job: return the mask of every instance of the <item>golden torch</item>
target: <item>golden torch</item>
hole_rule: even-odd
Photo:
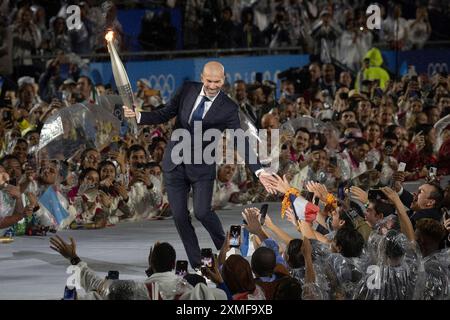
[[[134,110],[135,101],[132,89],[127,73],[115,47],[113,39],[114,39],[114,32],[109,30],[105,36],[107,42],[107,46],[110,56],[115,83],[124,104],[124,105],[133,110]],[[135,118],[129,121],[133,133],[136,137],[138,132],[137,127],[137,122]]]

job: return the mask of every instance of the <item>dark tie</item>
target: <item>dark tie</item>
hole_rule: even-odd
[[[192,116],[191,122],[191,126],[195,125],[194,124],[194,121],[202,121],[203,115],[205,108],[205,102],[210,101],[206,96],[203,96],[199,104],[195,110]]]

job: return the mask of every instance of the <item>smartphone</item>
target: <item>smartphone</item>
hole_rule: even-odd
[[[310,202],[312,202],[313,201],[314,193],[309,191],[307,191],[305,195],[305,199]]]
[[[59,68],[60,72],[60,76],[62,79],[66,79],[69,78],[69,64],[65,63],[61,64],[60,64]]]
[[[450,219],[450,211],[446,208],[441,209],[444,211],[444,220],[446,220]]]
[[[210,248],[204,248],[202,249],[201,250],[201,258],[202,266],[204,267],[213,268],[213,262],[212,249]]]
[[[403,172],[404,172],[406,167],[406,163],[402,162],[400,162],[398,166],[398,170],[396,171]]]
[[[108,274],[105,279],[110,280],[118,280],[119,278],[119,271],[110,271],[112,270],[108,271]]]
[[[432,177],[436,177],[437,173],[437,168],[435,167],[430,167],[429,172],[429,176]]]
[[[314,199],[314,203],[317,207],[319,205],[320,199],[317,197],[315,197]]]
[[[345,186],[344,184],[340,184],[338,187],[337,193],[338,197],[338,199],[342,201],[345,200]]]
[[[63,300],[77,300],[77,292],[75,286],[73,289],[69,289],[66,285],[64,292]]]
[[[3,120],[4,122],[8,122],[12,121],[12,111],[10,110],[4,109],[3,112],[3,116],[2,114]]]
[[[239,248],[240,246],[241,230],[241,226],[237,225],[232,225],[230,228],[230,242],[229,244],[231,248]]]
[[[387,200],[387,198],[385,194],[379,189],[370,189],[368,192],[368,199],[373,200],[377,200],[382,199]]]
[[[119,144],[116,142],[112,142],[109,147],[110,150],[108,151],[113,152],[118,152],[119,150]]]
[[[260,221],[261,225],[264,225],[265,221],[265,218],[267,214],[268,208],[268,204],[264,204],[261,206],[260,213]]]
[[[176,260],[176,265],[175,274],[180,276],[183,277],[187,274],[188,268],[188,261],[184,260],[178,260],[177,262]]]
[[[330,156],[329,163],[329,164],[335,167],[337,167],[337,158],[336,156],[332,156],[331,158]]]

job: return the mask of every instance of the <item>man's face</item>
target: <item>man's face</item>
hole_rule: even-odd
[[[296,111],[294,105],[290,103],[290,104],[287,105],[285,111],[285,117],[291,119],[295,118],[296,116]]]
[[[102,180],[109,179],[114,180],[116,175],[116,171],[114,166],[108,164],[103,166],[100,171],[100,179]]]
[[[164,147],[160,145],[157,145],[154,150],[152,154],[153,161],[158,162],[160,162],[162,160],[164,152]]]
[[[93,171],[90,171],[86,176],[83,182],[88,185],[98,185],[99,183],[99,178],[100,178],[97,172]]]
[[[326,64],[325,66],[324,64],[323,70],[324,78],[326,82],[332,82],[334,79],[335,81],[335,70],[334,66],[330,64]]]
[[[438,108],[432,108],[429,113],[429,115],[428,122],[431,124],[435,124],[438,120],[439,122],[440,116],[440,112]]]
[[[355,123],[356,121],[355,113],[351,111],[346,111],[342,114],[341,123],[346,127],[351,123]]]
[[[22,173],[22,169],[21,165],[19,161],[15,159],[9,159],[5,161],[4,166],[5,171],[7,172],[10,177],[10,179],[17,179],[17,180],[21,177]]]
[[[356,160],[356,161],[361,162],[363,162],[365,159],[370,149],[368,145],[366,144],[362,144],[364,145],[354,147],[352,150],[352,154]]]
[[[87,99],[90,97],[91,85],[90,87],[88,80],[84,77],[82,77],[78,79],[77,84],[77,88],[81,95],[83,99]]]
[[[392,123],[393,116],[393,112],[392,108],[388,107],[383,107],[385,108],[382,108],[379,116],[380,118],[380,125],[386,126]]]
[[[246,87],[245,83],[239,83],[235,84],[235,96],[237,101],[240,102],[244,101],[247,97],[246,91]]]
[[[328,161],[328,159],[325,151],[315,151],[312,155],[312,166],[316,171],[320,169],[325,169],[327,165]]]
[[[420,209],[424,209],[431,208],[435,206],[435,201],[429,198],[431,193],[434,189],[433,185],[425,184],[421,186],[420,186],[418,190],[417,197],[417,204]]]
[[[91,150],[87,152],[83,162],[83,168],[92,168],[97,169],[100,161],[100,156],[99,152],[94,150]]]
[[[319,66],[315,64],[314,64],[309,67],[309,73],[312,81],[315,81],[320,78],[321,74],[321,72]]]
[[[219,171],[218,178],[221,182],[227,182],[231,181],[235,171],[235,166],[233,165],[225,165],[221,167]]]
[[[206,95],[209,97],[213,97],[217,95],[220,91],[224,84],[224,75],[221,75],[217,73],[209,72],[207,69],[201,76],[201,80],[204,86],[204,90]]]
[[[450,98],[446,97],[441,97],[439,101],[439,105],[438,105],[441,111],[445,109],[446,107],[450,107]]]
[[[24,102],[25,103],[30,103],[33,101],[34,95],[34,90],[32,85],[30,84],[26,84],[20,92],[20,97],[19,95],[20,100]]]
[[[48,185],[52,185],[56,183],[57,173],[57,169],[56,164],[52,163],[53,162],[48,162],[41,167],[40,172],[40,179],[44,184]]]
[[[152,175],[158,178],[162,177],[161,176],[161,168],[159,166],[155,166],[149,169],[150,176],[151,175]]]
[[[419,125],[426,124],[428,123],[428,118],[427,116],[424,112],[420,112],[422,113],[417,114],[416,119],[416,124],[421,124]]]
[[[350,74],[347,72],[341,72],[339,81],[340,83],[348,88],[350,88],[352,79],[351,78]]]
[[[370,117],[371,111],[371,105],[369,101],[368,101],[363,100],[359,102],[358,107],[358,113],[362,116]]]
[[[411,108],[413,113],[418,113],[422,111],[422,103],[419,101],[413,101],[411,104]]]
[[[374,141],[380,137],[380,129],[378,125],[370,125],[368,128],[367,132],[367,136],[370,141]]]
[[[379,216],[377,215],[375,209],[374,210],[374,205],[371,201],[365,213],[365,220],[373,227],[381,220]]]
[[[147,162],[146,155],[144,151],[142,150],[138,150],[136,151],[131,153],[130,158],[130,163],[132,168],[136,168],[136,165],[139,164],[143,164]]]
[[[256,89],[254,94],[255,96],[256,105],[261,105],[265,103],[266,103],[266,98],[264,94],[264,92],[262,88],[257,88],[259,89]]]
[[[331,221],[332,229],[335,231],[341,228],[342,227],[342,223],[339,217],[338,211],[336,210],[335,210],[331,212],[332,218],[332,223]],[[340,210],[339,208],[338,210]]]
[[[28,144],[23,142],[20,142],[15,145],[15,146],[12,154],[17,157],[20,161],[22,163],[24,163],[26,161],[28,152]]]
[[[262,128],[267,130],[270,131],[273,129],[277,129],[279,128],[279,124],[277,119],[273,116],[265,118],[262,124]]]
[[[299,131],[296,136],[295,138],[295,142],[296,148],[298,152],[305,152],[309,147],[310,141],[310,137],[308,133],[301,131]]]
[[[39,137],[40,139],[39,133],[35,132],[35,133],[30,134],[27,139],[30,146],[34,146],[39,144]]]

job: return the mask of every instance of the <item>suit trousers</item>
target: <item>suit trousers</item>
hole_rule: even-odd
[[[210,235],[215,247],[219,250],[222,246],[225,239],[225,234],[220,220],[217,215],[212,209],[211,205],[213,193],[214,179],[199,180],[188,170],[184,164],[176,166],[172,171],[163,171],[165,186],[167,191],[169,203],[172,213],[176,228],[180,236],[187,254],[190,263],[193,268],[199,268],[201,265],[201,258],[200,249],[197,236],[190,217],[188,209],[188,199],[191,187],[193,191],[193,201],[194,215],[203,225]]]

